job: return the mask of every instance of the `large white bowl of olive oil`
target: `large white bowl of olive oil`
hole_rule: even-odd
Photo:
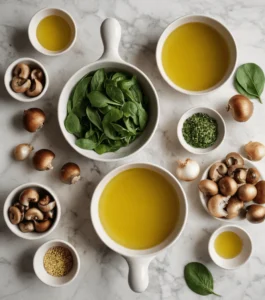
[[[186,224],[188,209],[187,200],[183,189],[177,179],[170,173],[166,170],[154,164],[140,163],[133,163],[124,165],[112,171],[103,178],[96,188],[93,195],[91,203],[91,216],[93,225],[100,239],[110,248],[124,257],[128,263],[129,269],[129,284],[132,290],[139,292],[144,291],[148,285],[148,268],[151,261],[163,250],[175,243],[182,233]]]
[[[171,23],[163,32],[158,42],[156,52],[156,59],[158,68],[162,76],[167,83],[176,90],[183,93],[191,95],[199,95],[211,92],[222,86],[232,75],[236,66],[237,56],[237,50],[235,41],[230,31],[221,23],[213,18],[201,15],[189,15],[180,18]]]

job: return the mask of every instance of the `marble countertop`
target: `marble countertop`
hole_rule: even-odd
[[[212,218],[205,212],[200,203],[196,186],[198,182],[183,184],[189,203],[189,213],[187,225],[182,236],[174,246],[157,257],[150,265],[150,284],[145,293],[135,294],[130,290],[127,281],[128,268],[125,260],[105,247],[96,235],[91,224],[89,209],[91,195],[96,185],[107,172],[126,162],[151,162],[161,165],[174,173],[177,159],[191,157],[197,160],[203,170],[211,163],[231,151],[239,151],[241,146],[251,140],[256,140],[265,143],[265,106],[253,101],[255,108],[254,116],[245,124],[236,123],[225,109],[226,102],[235,92],[231,81],[219,90],[209,95],[192,97],[177,93],[162,80],[155,63],[155,49],[158,38],[166,26],[175,19],[186,14],[205,14],[218,18],[230,28],[238,44],[238,64],[252,61],[258,63],[265,71],[265,0],[224,0],[220,1],[184,0],[123,0],[91,0],[59,1],[0,0],[0,133],[1,138],[0,149],[1,160],[0,167],[0,200],[2,206],[10,190],[23,183],[34,181],[48,185],[55,191],[60,199],[62,208],[62,218],[56,230],[46,239],[31,242],[19,238],[12,234],[6,226],[2,217],[0,219],[0,300],[7,300],[44,300],[48,299],[79,300],[85,299],[98,300],[172,300],[183,299],[194,300],[202,298],[189,290],[184,281],[183,274],[184,265],[191,261],[204,262],[214,275],[216,292],[228,300],[246,300],[263,299],[265,294],[265,236],[264,232],[265,224],[254,226],[243,222],[242,226],[248,230],[253,239],[254,250],[251,260],[240,269],[233,271],[226,271],[214,265],[207,252],[207,243],[212,232],[223,223]],[[63,138],[58,125],[56,110],[59,94],[63,86],[70,76],[81,67],[97,59],[101,54],[103,48],[99,34],[100,24],[107,17],[116,17],[122,25],[122,39],[120,47],[120,54],[125,60],[141,68],[153,82],[160,98],[161,114],[159,125],[155,135],[149,145],[142,151],[131,159],[115,163],[100,163],[86,159],[73,151]],[[56,6],[69,10],[78,25],[78,39],[72,50],[63,56],[55,57],[47,57],[36,52],[29,43],[27,36],[27,26],[32,15],[38,10],[47,6]],[[206,156],[194,156],[186,152],[180,145],[176,137],[176,125],[183,112],[196,105],[207,106],[218,110],[224,118],[229,129],[224,144],[216,151]],[[78,278],[69,286],[59,289],[55,289],[42,284],[33,273],[32,260],[35,250],[44,242],[53,238],[63,238],[75,246],[81,257],[81,268]],[[43,99],[33,104],[24,104],[9,98],[3,85],[3,75],[8,65],[17,58],[26,56],[38,59],[46,66],[50,77],[50,88]],[[54,170],[49,172],[37,172],[31,167],[30,162],[16,162],[12,159],[11,152],[14,146],[23,142],[33,143],[35,149],[48,148],[54,151],[56,155]],[[35,106],[42,108],[47,114],[47,124],[39,133],[31,134],[22,129],[21,120],[23,110]],[[74,186],[63,185],[58,178],[60,168],[66,161],[74,161],[80,165],[82,170],[82,180]],[[258,164],[260,168],[264,167],[264,161]],[[215,299],[213,295],[206,299]]]

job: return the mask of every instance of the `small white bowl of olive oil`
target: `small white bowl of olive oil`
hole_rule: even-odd
[[[241,266],[246,263],[249,259],[252,253],[252,242],[250,237],[248,233],[244,229],[239,226],[235,225],[226,225],[221,227],[214,231],[210,238],[209,242],[208,247],[209,254],[214,263],[220,267],[226,269],[235,269]]]
[[[28,31],[29,40],[34,48],[41,53],[46,55],[53,56],[59,55],[65,53],[70,50],[76,41],[77,31],[76,25],[74,20],[69,13],[64,10],[56,8],[44,8],[36,13],[32,18],[29,24]]]

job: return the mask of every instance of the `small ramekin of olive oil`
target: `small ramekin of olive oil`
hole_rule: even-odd
[[[76,26],[74,21],[70,14],[63,10],[55,8],[45,8],[36,13],[32,18],[29,25],[28,32],[29,38],[31,43],[36,50],[46,55],[55,56],[67,52],[73,45],[76,39]]]
[[[225,269],[233,269],[237,268],[247,262],[251,255],[252,251],[252,243],[251,239],[249,235],[245,230],[238,226],[234,225],[226,225],[228,226],[223,226],[214,231],[209,241],[208,249],[210,256],[215,263],[219,266]]]

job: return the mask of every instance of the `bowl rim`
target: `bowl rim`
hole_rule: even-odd
[[[231,226],[233,225],[232,223],[245,221],[247,220],[243,218],[235,219],[237,220],[233,219],[218,218],[211,215],[208,210],[205,197],[199,189],[198,190],[200,201],[204,209],[210,217],[222,222],[227,223],[227,226]],[[223,160],[217,160],[213,162],[206,167],[201,177],[199,182],[203,180],[208,178],[207,174],[208,174],[210,167],[214,164],[218,162],[220,162]],[[245,164],[247,164],[251,167],[248,168],[256,168],[259,172],[259,168],[251,161],[247,159],[242,156],[244,160]],[[264,177],[260,171],[261,176],[260,180],[264,180]],[[251,201],[250,200],[249,205],[251,205],[253,201]],[[263,204],[258,204],[261,205]]]
[[[223,225],[214,230],[211,235],[208,242],[208,253],[212,260],[215,264],[223,269],[229,270],[233,270],[238,268],[242,266],[247,263],[251,256],[253,252],[253,243],[250,235],[245,229],[238,225],[234,224],[226,224],[228,225]],[[246,235],[248,239],[250,250],[250,251],[247,258],[239,265],[235,267],[225,267],[224,265],[220,264],[214,259],[212,255],[212,251],[214,251],[212,246],[214,241],[216,238],[219,232],[223,232],[225,231],[224,229],[226,228],[235,228],[242,232]]]
[[[124,164],[112,170],[105,175],[100,181],[97,185],[94,191],[91,199],[90,208],[90,215],[93,227],[97,234],[100,239],[104,244],[115,252],[121,255],[126,257],[137,258],[143,258],[154,257],[160,253],[164,250],[171,247],[180,238],[184,231],[187,224],[189,206],[186,194],[184,189],[179,181],[173,174],[163,167],[159,165],[152,163],[138,162],[130,163]],[[102,194],[103,190],[101,185],[103,184],[105,180],[108,180],[104,187],[115,177],[119,174],[125,171],[134,168],[146,168],[154,171],[163,173],[175,183],[179,188],[182,200],[185,212],[184,214],[183,221],[178,232],[172,236],[172,238],[167,244],[166,241],[167,239],[158,245],[151,248],[139,250],[131,249],[120,245],[116,242],[110,238],[111,244],[106,242],[99,231],[100,226],[100,219],[98,213],[98,209],[96,206],[99,201],[99,197],[95,194],[99,193]],[[109,237],[109,236],[103,228],[104,233]],[[97,222],[97,216],[99,219]]]
[[[28,240],[37,240],[43,238],[47,236],[54,231],[58,224],[60,220],[61,214],[61,209],[60,202],[56,194],[52,189],[45,185],[35,182],[28,182],[30,183],[26,183],[22,184],[11,190],[7,197],[6,197],[3,208],[3,216],[6,224],[12,233],[21,238]],[[57,211],[56,213],[56,217],[50,229],[47,231],[43,233],[38,233],[34,236],[29,236],[26,234],[22,232],[14,230],[15,226],[18,226],[11,223],[8,216],[8,210],[10,206],[14,201],[14,197],[20,190],[25,189],[30,187],[34,187],[35,186],[41,189],[48,191],[49,194],[51,194],[53,198],[56,202]]]
[[[34,49],[40,53],[41,53],[48,56],[56,56],[64,54],[70,50],[72,48],[76,41],[77,37],[77,26],[75,21],[71,14],[68,11],[61,8],[55,7],[46,7],[39,10],[32,16],[28,26],[28,35],[30,42]],[[47,50],[43,47],[41,45],[41,48],[37,48],[32,36],[34,34],[31,27],[34,20],[38,15],[48,10],[52,10],[59,11],[67,15],[73,24],[73,29],[74,29],[72,41],[69,43],[68,47],[61,51],[54,51],[54,52]]]
[[[234,36],[227,26],[222,22],[216,18],[201,14],[187,14],[180,17],[171,22],[167,26],[163,31],[160,36],[157,43],[155,57],[156,55],[156,63],[160,74],[166,83],[170,86],[177,91],[187,95],[193,95],[191,96],[201,95],[205,95],[217,90],[223,86],[233,75],[237,64],[238,56],[237,46],[236,41]],[[212,87],[206,90],[198,91],[190,91],[182,88],[177,85],[172,81],[170,79],[166,74],[163,67],[162,62],[161,56],[164,42],[162,44],[162,40],[166,35],[166,37],[175,30],[179,25],[170,30],[170,27],[174,26],[177,23],[183,20],[193,18],[199,18],[197,17],[210,20],[216,23],[225,29],[230,36],[232,43],[233,41],[233,46],[235,54],[234,62],[230,62],[231,66],[232,66],[230,74],[228,73],[225,80],[225,77],[218,82]],[[169,29],[170,31],[168,34],[166,33]]]
[[[46,69],[42,63],[35,59],[28,57],[21,57],[12,62],[6,69],[4,77],[4,82],[6,90],[8,93],[12,98],[21,102],[28,103],[36,101],[42,98],[46,93],[48,89],[49,83],[49,78],[48,73]],[[45,77],[45,84],[43,90],[38,96],[34,97],[22,98],[20,93],[16,93],[11,90],[9,76],[11,73],[11,80],[12,78],[12,72],[15,66],[20,63],[25,61],[29,61],[37,65],[38,65],[39,68],[43,70]]]
[[[177,133],[178,139],[183,148],[192,154],[201,155],[207,154],[212,152],[219,148],[223,143],[225,139],[226,133],[226,125],[224,120],[220,113],[216,110],[212,108],[201,106],[196,106],[189,109],[183,113],[178,122],[177,127]],[[185,140],[182,135],[182,129],[181,124],[184,123],[187,118],[186,115],[195,110],[201,110],[202,114],[205,110],[205,114],[207,110],[213,112],[223,125],[223,135],[219,142],[220,143],[216,143],[210,147],[206,148],[195,148],[194,152],[192,149],[193,147],[188,144]],[[200,149],[205,150],[202,152],[197,152],[196,149]],[[209,149],[214,146],[216,146],[212,149]]]
[[[114,60],[100,59],[96,61],[88,64],[75,72],[68,80],[65,84],[60,94],[57,109],[57,115],[59,126],[64,137],[67,142],[71,147],[73,149],[81,155],[87,158],[92,159],[96,161],[107,162],[113,162],[118,161],[129,158],[136,154],[145,147],[146,147],[153,137],[155,133],[158,126],[160,114],[160,110],[159,99],[157,92],[153,84],[147,75],[137,67],[122,60]],[[127,68],[129,68],[132,70],[128,73],[135,71],[140,73],[145,79],[148,84],[151,88],[155,96],[153,99],[156,103],[157,109],[157,116],[150,135],[143,143],[142,146],[127,155],[121,157],[115,158],[104,158],[104,154],[91,158],[89,154],[91,150],[87,150],[88,155],[86,155],[79,150],[79,148],[74,146],[68,139],[63,129],[63,122],[61,119],[61,115],[59,107],[64,102],[62,95],[67,85],[71,81],[81,73],[85,70],[88,69],[87,73],[92,72],[95,68],[97,64],[121,64]],[[102,65],[101,68],[105,68]]]
[[[34,255],[33,260],[33,267],[35,274],[39,279],[40,281],[49,286],[54,287],[62,287],[67,285],[71,283],[77,276],[80,270],[80,258],[78,253],[74,246],[70,243],[61,239],[53,239],[46,242],[39,246]],[[40,277],[38,272],[36,271],[38,267],[39,262],[38,257],[37,257],[40,251],[47,246],[53,243],[57,243],[65,245],[66,247],[71,249],[76,259],[77,266],[76,271],[72,277],[67,282],[60,284],[51,283],[51,284],[46,282],[42,277]]]

